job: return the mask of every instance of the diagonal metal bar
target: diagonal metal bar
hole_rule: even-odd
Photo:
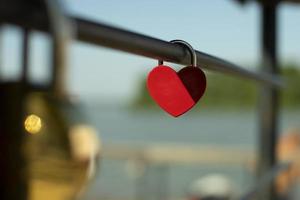
[[[77,36],[79,40],[112,48],[121,50],[127,52],[148,57],[181,64],[190,64],[190,54],[187,49],[178,44],[174,44],[158,39],[118,28],[77,18],[74,18],[78,29]],[[196,50],[197,58],[197,63],[203,68],[223,73],[226,73],[268,84],[275,86],[281,86],[282,82],[279,77],[261,73],[254,72],[224,60]]]

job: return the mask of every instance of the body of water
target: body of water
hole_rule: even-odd
[[[234,147],[244,149],[255,152],[257,146],[258,120],[256,110],[206,110],[189,113],[179,118],[173,118],[161,111],[132,111],[125,108],[110,106],[97,106],[89,104],[85,106],[87,115],[92,124],[99,130],[101,137],[102,143],[107,144],[125,143],[129,145],[153,145],[174,144],[190,146],[213,145]],[[141,189],[144,195],[147,195],[147,199],[158,199],[163,196],[168,199],[183,198],[186,193],[188,185],[194,180],[207,174],[218,173],[228,176],[236,186],[238,191],[242,191],[246,190],[254,180],[253,175],[245,165],[228,167],[224,166],[194,165],[154,166],[149,166],[145,175],[147,181],[138,179],[130,173],[132,166],[131,161],[123,161],[102,159],[100,167],[99,174],[96,179],[91,185],[86,195],[86,199],[136,199],[141,196]],[[280,132],[300,126],[300,110],[290,110],[281,112],[279,123]],[[141,181],[143,181],[143,187],[141,187]]]

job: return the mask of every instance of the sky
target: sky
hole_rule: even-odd
[[[94,0],[66,0],[67,11],[74,15],[120,27],[165,40],[181,39],[187,41],[196,49],[225,59],[253,70],[259,61],[260,46],[259,42],[260,38],[260,10],[256,3],[241,5],[229,0],[191,0],[187,1],[179,0],[166,1],[154,0],[150,1],[134,0],[108,0],[104,1]],[[118,51],[79,42],[73,42],[70,49],[68,77],[67,84],[71,93],[84,99],[93,99],[101,101],[122,102],[129,102],[133,99],[141,85],[141,81],[156,64],[156,60],[133,55]],[[300,6],[291,6],[294,4],[282,4],[279,10],[279,35],[278,39],[280,62],[293,62],[300,63],[299,53],[300,53],[299,37],[300,29]],[[1,75],[5,77],[12,77],[16,76],[20,62],[19,58],[20,54],[20,44],[21,40],[19,30],[13,27],[4,28],[1,40],[3,56]],[[48,77],[49,43],[47,36],[39,33],[35,33],[32,40],[31,67],[31,79],[38,82]]]

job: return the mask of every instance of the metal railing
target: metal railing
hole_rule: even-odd
[[[76,30],[75,39],[92,44],[103,46],[155,59],[182,64],[189,64],[191,59],[187,50],[178,44],[173,44],[159,39],[133,32],[101,23],[94,22],[74,16],[69,16],[74,25]],[[274,86],[279,86],[283,84],[279,77],[265,73],[259,72],[255,72],[245,69],[245,68],[222,59],[199,51],[197,51],[197,62],[201,67],[206,69],[238,76]],[[36,13],[32,14],[23,12],[24,16],[20,15],[20,5],[11,6],[9,10],[6,5],[0,5],[0,23],[11,23],[29,29],[41,31],[49,31],[47,24],[48,24],[47,18],[41,9],[41,13]]]

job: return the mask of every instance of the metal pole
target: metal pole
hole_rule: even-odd
[[[181,45],[175,44],[158,39],[128,31],[103,24],[92,22],[78,18],[74,18],[77,28],[77,39],[87,42],[104,46],[120,50],[127,52],[152,58],[186,65],[190,64],[191,59],[189,51]],[[250,79],[275,86],[281,85],[281,81],[277,78],[264,73],[256,73],[217,57],[198,51],[196,51],[197,58],[197,62],[202,68],[224,73],[240,76],[240,77]]]
[[[259,135],[260,133],[259,146],[258,175],[261,176],[269,171],[276,163],[276,156],[275,151],[277,138],[278,124],[278,107],[279,105],[278,90],[267,85],[263,85],[260,92],[259,107],[259,122],[260,128]],[[276,14],[277,6],[277,2],[270,4],[261,4],[261,15],[262,25],[261,23],[262,35],[261,41],[262,47],[262,68],[261,68],[263,72],[278,75],[277,56],[277,48],[276,41],[277,37],[276,32],[277,18]],[[276,192],[273,184],[263,192],[261,199],[269,199],[276,200]]]

